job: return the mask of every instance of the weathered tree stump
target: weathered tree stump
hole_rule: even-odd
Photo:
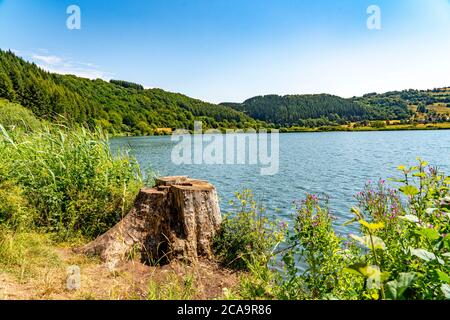
[[[154,188],[145,188],[140,191],[130,212],[114,227],[77,251],[89,255],[97,255],[113,269],[119,261],[124,260],[137,250],[141,254],[142,262],[157,263],[165,263],[175,259],[194,262],[200,257],[212,258],[212,240],[221,223],[221,216],[216,189],[208,182],[189,178],[184,176],[178,177],[167,177],[158,179]]]

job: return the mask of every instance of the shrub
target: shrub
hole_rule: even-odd
[[[375,121],[370,124],[371,126],[371,127],[380,129],[381,128],[385,128],[386,126],[386,122],[384,121]]]
[[[282,232],[275,230],[275,223],[269,219],[264,209],[256,204],[253,193],[249,190],[246,190],[242,193],[236,193],[238,203],[233,203],[237,209],[237,213],[226,215],[222,223],[221,230],[215,238],[214,243],[216,254],[220,260],[225,266],[241,270],[249,270],[253,265],[261,263],[265,265],[269,262],[272,252],[282,240]]]
[[[12,182],[8,181],[9,182],[0,182],[0,225],[6,225],[11,228],[18,229],[25,229],[31,227],[35,218],[36,220],[36,213],[34,209],[30,207],[23,194],[23,190]]]
[[[419,159],[419,165],[410,167],[400,166],[399,169],[403,175],[402,179],[392,179],[402,185],[397,189],[388,188],[385,181],[367,184],[365,190],[356,195],[358,205],[351,210],[355,218],[346,224],[357,223],[358,231],[354,234],[338,235],[333,228],[333,221],[326,204],[313,195],[308,195],[305,201],[301,202],[296,211],[293,227],[286,231],[286,241],[281,252],[284,269],[270,267],[269,262],[273,261],[275,252],[265,247],[265,264],[247,264],[249,272],[243,277],[239,290],[232,296],[246,299],[261,298],[296,299],[450,299],[450,178]],[[231,252],[240,252],[235,248],[241,248],[238,239],[246,239],[249,231],[244,225],[251,225],[255,215],[247,213],[242,227],[232,229],[237,233],[230,239],[236,239],[230,247]],[[239,223],[226,222],[230,225]]]
[[[289,248],[283,255],[283,261],[285,265],[285,273],[280,282],[279,297],[286,299],[303,299],[346,298],[356,298],[356,292],[361,285],[357,278],[344,272],[344,268],[352,261],[352,252],[356,248],[349,246],[344,246],[344,239],[336,234],[332,225],[334,219],[326,206],[321,205],[319,198],[314,195],[309,195],[297,208],[293,229],[288,231],[287,237]]]
[[[88,237],[94,237],[105,231],[118,221],[128,209],[142,183],[139,167],[135,159],[123,153],[115,157],[111,153],[106,135],[100,131],[92,132],[82,128],[66,128],[54,126],[48,126],[36,131],[24,133],[7,130],[0,126],[0,157],[5,160],[0,168],[3,172],[3,180],[12,181],[21,191],[22,196],[31,208],[37,212],[33,224],[50,232],[55,232],[62,238],[81,235]]]

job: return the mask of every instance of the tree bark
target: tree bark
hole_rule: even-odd
[[[130,212],[115,226],[92,242],[77,250],[80,254],[97,255],[112,268],[135,253],[140,253],[142,262],[154,264],[159,263],[166,263],[174,259],[179,259],[188,262],[196,262],[199,257],[213,258],[212,241],[221,224],[221,216],[216,188],[206,181],[191,179],[184,176],[177,177],[166,177],[158,179],[154,188],[147,188],[141,189]]]

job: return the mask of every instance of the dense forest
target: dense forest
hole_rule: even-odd
[[[86,124],[90,127],[101,126],[114,134],[124,134],[143,135],[157,133],[157,128],[178,128],[193,129],[193,120],[202,120],[205,128],[235,128],[258,127],[258,122],[240,112],[225,106],[211,104],[179,94],[167,92],[160,89],[145,89],[140,85],[125,81],[115,80],[108,82],[100,79],[92,80],[81,78],[71,75],[62,75],[46,72],[33,63],[29,63],[18,57],[13,52],[0,51],[0,97],[21,105],[32,110],[34,114],[41,118],[53,120],[63,119],[67,121]]]
[[[273,127],[281,128],[290,127],[314,127],[337,126],[354,122],[363,122],[383,120],[420,121],[447,121],[450,114],[450,88],[444,88],[428,90],[414,90],[394,91],[381,94],[373,93],[347,99],[327,94],[305,95],[270,95],[253,97],[241,103],[233,103],[211,104],[176,93],[167,92],[161,89],[145,89],[141,84],[120,80],[111,80],[107,82],[101,79],[91,80],[71,75],[62,75],[48,72],[8,51],[0,51],[0,97],[28,108],[39,118],[55,121],[81,123],[90,127],[101,126],[112,134],[143,135],[166,133],[175,128],[193,129],[194,120],[202,120],[205,128],[246,128]]]
[[[398,98],[389,98],[375,96],[370,98],[358,99],[360,98],[346,99],[336,96],[324,94],[316,95],[288,95],[284,96],[272,95],[260,96],[249,99],[240,104],[236,103],[223,103],[222,105],[231,107],[235,109],[243,112],[256,119],[268,122],[277,126],[285,127],[294,126],[307,126],[312,127],[343,124],[347,122],[354,122],[366,120],[398,120],[410,118],[411,114],[406,103]]]

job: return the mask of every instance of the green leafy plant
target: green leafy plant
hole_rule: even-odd
[[[106,135],[101,131],[89,131],[83,128],[68,128],[51,125],[32,132],[19,132],[8,130],[0,125],[0,156],[3,160],[0,169],[2,171],[0,197],[12,199],[10,208],[0,208],[1,219],[6,220],[15,219],[25,211],[32,215],[32,225],[56,234],[62,239],[75,236],[95,237],[112,226],[126,213],[142,183],[140,169],[135,159],[124,153],[114,157],[111,152]]]
[[[355,217],[345,225],[356,224],[358,231],[347,235],[338,234],[335,230],[334,220],[329,211],[326,201],[322,201],[316,196],[310,195],[298,205],[294,218],[294,226],[286,229],[286,241],[279,246],[281,250],[277,252],[271,251],[272,262],[280,260],[273,256],[278,253],[284,266],[282,270],[266,263],[248,269],[237,296],[242,298],[315,299],[450,299],[450,178],[419,158],[418,165],[410,167],[398,166],[403,178],[390,180],[401,184],[396,188],[388,187],[386,181],[381,180],[377,183],[369,182],[363,191],[356,195],[357,204],[351,211]],[[247,229],[234,229],[237,233],[234,237],[240,240],[241,232]],[[249,224],[248,219],[254,219],[254,215],[246,215],[247,219],[245,225]]]
[[[276,230],[276,224],[273,219],[269,218],[264,208],[258,205],[254,198],[253,193],[249,190],[245,190],[243,193],[236,193],[237,203],[233,203],[237,209],[236,213],[225,216],[219,233],[215,238],[214,243],[215,251],[218,258],[225,266],[242,270],[247,270],[256,264],[268,264],[275,250],[283,238],[283,232]]]
[[[330,299],[344,297],[350,299],[355,296],[355,290],[361,286],[359,279],[352,274],[345,272],[345,266],[352,262],[351,258],[355,248],[344,245],[344,239],[335,233],[333,227],[333,218],[326,206],[322,204],[318,197],[314,195],[309,195],[297,208],[293,229],[288,231],[287,239],[289,248],[283,255],[283,261],[285,265],[285,274],[281,279],[279,297],[287,299]]]

